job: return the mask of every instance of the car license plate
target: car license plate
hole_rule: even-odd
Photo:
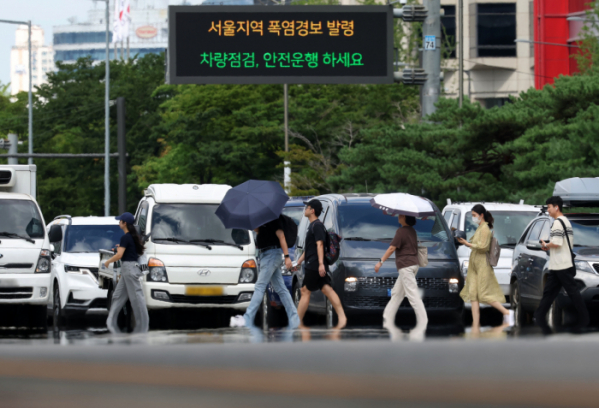
[[[185,292],[186,295],[191,296],[221,296],[223,293],[223,288],[219,286],[187,286]]]
[[[392,296],[392,290],[393,289],[389,288],[387,290],[387,296],[390,297]]]

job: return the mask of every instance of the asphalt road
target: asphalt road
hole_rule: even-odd
[[[378,328],[354,328],[337,332],[317,328],[309,331],[276,330],[265,334],[258,330],[230,329],[166,332],[151,332],[145,335],[114,336],[101,331],[76,331],[37,336],[0,335],[0,407],[22,408],[53,407],[269,407],[362,407],[366,406],[397,407],[595,407],[599,404],[598,355],[599,334],[541,336],[534,330],[522,337],[518,331],[507,334],[501,330],[488,328],[477,337],[469,332],[455,334],[450,328],[429,328],[426,333],[389,332]]]

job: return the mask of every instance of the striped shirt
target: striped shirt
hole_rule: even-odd
[[[572,226],[569,220],[564,216],[560,216],[554,222],[551,228],[550,237],[550,243],[560,246],[557,248],[550,248],[549,253],[550,254],[548,266],[549,270],[561,270],[573,267],[571,252],[571,248],[568,245],[565,234],[567,233],[572,246],[574,243],[574,238]],[[562,225],[558,220],[562,220],[566,227],[566,232],[564,232]]]

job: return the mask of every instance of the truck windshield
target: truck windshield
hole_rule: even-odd
[[[386,215],[382,211],[371,206],[370,203],[351,203],[351,204],[339,206],[339,214],[338,218],[342,239],[367,240],[391,240],[400,226],[397,217]],[[437,216],[430,216],[418,218],[415,227],[419,241],[448,241],[448,235],[441,221],[442,217],[440,214]]]
[[[112,249],[120,242],[123,232],[118,225],[71,225],[66,229],[64,249],[65,252],[74,253],[98,252],[99,249]]]
[[[0,201],[0,232],[8,233],[0,238],[3,239],[12,239],[8,234],[13,234],[33,238],[44,238],[44,225],[41,216],[35,203],[29,200],[4,199]],[[16,236],[14,239],[18,239]]]
[[[500,246],[514,248],[527,225],[538,215],[538,212],[506,211],[491,211],[494,221],[494,237],[497,239]],[[466,214],[465,223],[465,227],[468,240],[473,236],[478,226],[472,222],[472,217],[470,212]]]
[[[243,245],[248,245],[250,241],[248,230],[232,229],[226,229],[215,213],[218,206],[213,204],[159,204],[154,206],[152,220],[151,236],[153,241],[158,241],[162,244],[182,245],[173,241],[164,241],[168,238],[174,238],[187,241],[198,242],[205,240],[209,241],[210,245],[228,244]]]

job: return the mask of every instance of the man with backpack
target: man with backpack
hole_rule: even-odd
[[[576,274],[573,249],[574,236],[571,222],[562,214],[563,200],[558,196],[553,196],[546,200],[547,211],[551,217],[555,219],[551,228],[549,243],[541,240],[542,250],[549,250],[549,271],[544,288],[543,295],[538,308],[535,313],[536,322],[542,329],[544,334],[551,334],[552,332],[546,321],[546,315],[562,288],[566,291],[578,313],[578,321],[574,331],[582,331],[589,323],[589,314],[574,278]]]
[[[300,322],[297,310],[290,294],[285,285],[281,270],[281,266],[284,257],[285,266],[288,270],[292,269],[292,263],[290,259],[288,245],[285,235],[285,228],[287,224],[295,226],[295,223],[291,220],[286,220],[282,214],[276,219],[265,224],[256,229],[257,237],[256,244],[259,254],[259,273],[252,297],[249,305],[243,317],[245,326],[249,327],[254,326],[254,322],[255,316],[262,302],[265,291],[269,282],[272,282],[272,286],[279,296],[285,308],[288,318],[290,328],[297,328]]]
[[[303,285],[301,289],[301,298],[298,307],[299,318],[301,323],[299,327],[303,327],[303,318],[307,310],[309,304],[311,291],[312,292],[320,289],[331,303],[338,316],[338,324],[336,328],[343,328],[347,323],[347,319],[338,296],[331,286],[331,279],[328,273],[328,265],[325,259],[325,247],[328,243],[328,234],[324,225],[318,218],[322,212],[322,204],[318,199],[313,199],[308,202],[303,202],[306,206],[304,214],[310,222],[305,241],[305,250],[296,263],[298,267],[305,261]]]

